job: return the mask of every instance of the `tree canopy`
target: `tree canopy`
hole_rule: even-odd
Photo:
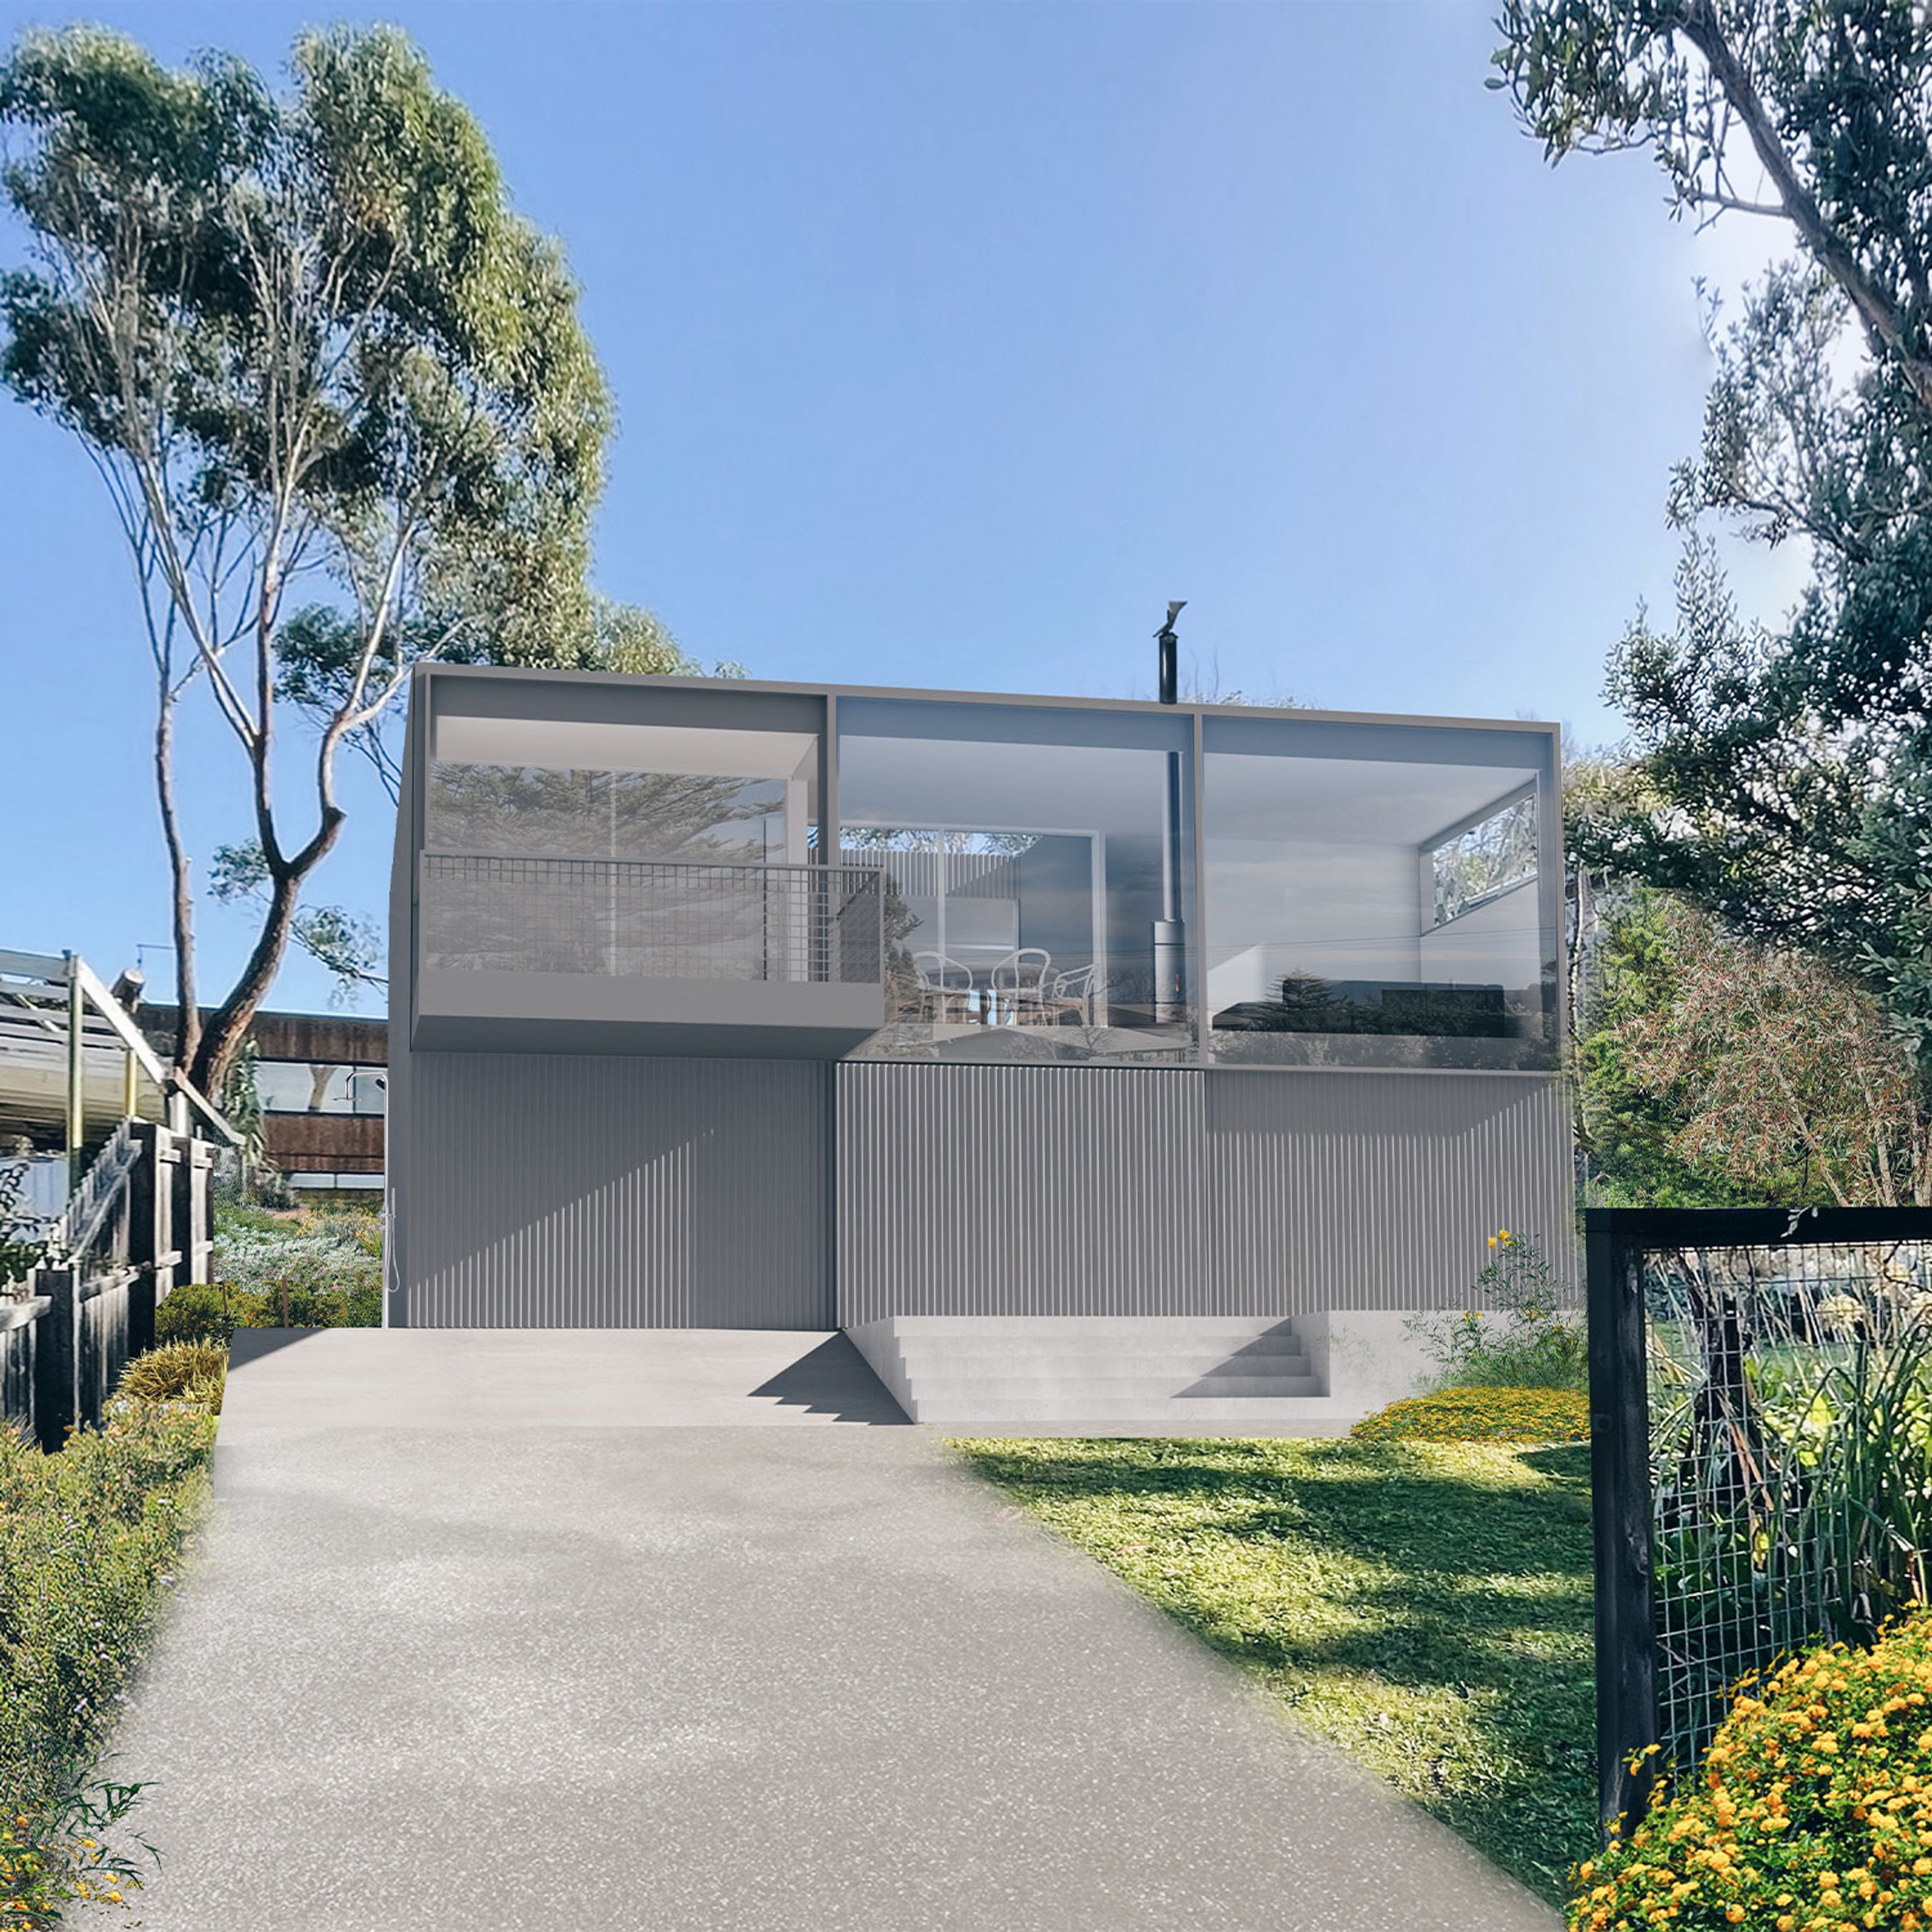
[[[1640,614],[1613,656],[1610,692],[1630,720],[1637,764],[1618,809],[1597,813],[1582,834],[1584,857],[1688,895],[1747,937],[1810,950],[1858,974],[1923,1046],[1932,1034],[1932,32],[1921,9],[1889,1],[1822,9],[1790,0],[1507,0],[1496,78],[1552,160],[1578,152],[1647,148],[1665,173],[1676,211],[1705,220],[1770,220],[1786,226],[1796,252],[1748,290],[1734,320],[1713,334],[1718,363],[1698,452],[1675,473],[1669,511],[1686,536],[1674,625],[1660,629]],[[1775,627],[1742,621],[1710,541],[1714,521],[1768,544],[1803,543],[1812,569],[1797,606]]]
[[[600,489],[610,406],[559,244],[514,212],[487,137],[402,34],[388,27],[306,33],[296,42],[284,93],[235,57],[209,53],[172,71],[123,34],[87,26],[25,34],[0,67],[0,119],[8,145],[0,187],[30,232],[32,260],[0,279],[0,376],[16,394],[76,435],[103,476],[135,562],[156,697],[155,770],[174,883],[183,1068],[215,1086],[299,925],[303,886],[338,837],[338,758],[345,744],[384,758],[381,727],[412,664],[425,658],[662,670],[694,669],[648,615],[598,604],[586,587],[590,516]],[[248,836],[228,851],[220,880],[260,902],[260,932],[243,972],[198,1039],[188,852],[172,794],[174,713],[191,689],[206,694],[233,736],[247,778]],[[302,802],[278,794],[275,757],[291,712],[308,728],[294,746]]]

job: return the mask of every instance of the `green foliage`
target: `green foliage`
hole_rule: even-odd
[[[224,1388],[227,1352],[224,1343],[197,1339],[167,1342],[130,1360],[124,1370],[119,1386],[121,1394],[143,1401],[184,1401],[200,1404],[219,1414]]]
[[[1920,1613],[1898,1624],[1870,1649],[1825,1647],[1790,1659],[1767,1680],[1744,1687],[1706,1754],[1700,1778],[1660,1793],[1638,1827],[1579,1867],[1569,1921],[1572,1932],[1606,1932],[1666,1923],[1688,1932],[1831,1932],[1840,1927],[1922,1932],[1932,1921],[1932,1791],[1924,1779],[1932,1687],[1932,1618]]]
[[[1552,1901],[1564,1896],[1566,1874],[1596,1842],[1588,1450],[1477,1444],[1061,1439],[962,1444],[970,1461],[1034,1516],[1082,1547],[1181,1624],[1246,1668],[1302,1723],[1329,1738]]]
[[[1352,1426],[1351,1436],[1361,1441],[1504,1441],[1536,1443],[1587,1441],[1590,1433],[1588,1397],[1576,1388],[1552,1385],[1521,1387],[1483,1385],[1448,1388],[1430,1395],[1400,1400]]]
[[[365,1280],[332,1287],[303,1280],[292,1268],[288,1276],[255,1289],[219,1284],[184,1284],[165,1298],[156,1310],[156,1335],[159,1342],[226,1343],[237,1328],[380,1327],[382,1316],[380,1282]]]
[[[1796,1204],[1823,1204],[1829,1193],[1805,1164],[1764,1168],[1748,1179],[1735,1178],[1716,1160],[1688,1153],[1682,1138],[1694,1114],[1694,1098],[1677,1078],[1662,1079],[1634,1036],[1654,1018],[1672,1014],[1686,996],[1695,964],[1685,951],[1682,906],[1653,890],[1640,887],[1618,893],[1608,908],[1598,908],[1598,929],[1586,968],[1573,1043],[1572,1090],[1576,1112],[1584,1199],[1588,1206],[1697,1208],[1759,1204],[1766,1198]]]
[[[153,1628],[206,1495],[215,1421],[206,1409],[114,1400],[102,1428],[76,1433],[59,1455],[45,1455],[10,1430],[0,1430],[0,1677],[8,1694],[0,1700],[0,1786],[16,1810],[43,1818],[71,1801],[120,1704],[120,1694]]]
[[[27,1174],[25,1166],[0,1167],[0,1284],[18,1280],[44,1260],[47,1250],[45,1225],[27,1213],[24,1202]],[[19,1144],[22,1150],[32,1144],[22,1137]]]
[[[218,1344],[224,1348],[235,1328],[252,1325],[246,1318],[247,1304],[214,1284],[192,1283],[176,1286],[158,1302],[154,1316],[157,1342],[164,1345]]]
[[[26,1808],[0,1810],[0,1919],[24,1932],[58,1932],[65,1906],[79,1902],[124,1905],[142,1883],[140,1864],[131,1856],[103,1844],[101,1836],[126,1819],[144,1786],[91,1779],[77,1767],[61,1780],[53,1793]],[[137,1838],[136,1841],[159,1863],[152,1846]]]
[[[1840,969],[1802,952],[1740,940],[1690,907],[1662,902],[1654,914],[1678,970],[1660,999],[1622,1020],[1614,1040],[1630,1072],[1679,1116],[1671,1149],[1756,1196],[1798,1204],[1919,1205],[1932,1198],[1932,1121],[1911,1043],[1865,990]]]
[[[483,130],[395,28],[307,32],[296,41],[285,96],[236,57],[210,53],[170,71],[125,36],[92,26],[28,32],[0,65],[0,116],[10,144],[0,185],[29,238],[31,262],[0,278],[0,380],[80,440],[102,475],[133,554],[162,720],[189,691],[205,692],[243,753],[261,925],[243,973],[208,1024],[190,1072],[214,1092],[297,926],[304,886],[340,833],[336,754],[352,744],[392,770],[381,731],[412,664],[428,658],[546,665],[644,650],[635,626],[598,614],[584,580],[610,409],[559,245],[514,213]],[[291,706],[320,740],[298,826],[270,783],[273,739]],[[306,914],[308,938],[362,972],[368,962],[352,916],[319,907]],[[188,878],[163,755],[158,775],[182,908]],[[177,910],[184,1007],[190,1006],[191,920]]]
[[[1587,1345],[1574,1286],[1558,1283],[1537,1242],[1503,1230],[1490,1238],[1490,1257],[1475,1279],[1474,1290],[1490,1305],[1488,1310],[1417,1315],[1406,1324],[1436,1353],[1438,1387],[1459,1389],[1482,1384],[1511,1390],[1527,1388],[1584,1390],[1588,1387]]]
[[[1716,1726],[1738,1676],[1822,1636],[1868,1643],[1894,1612],[1932,1599],[1932,1295],[1894,1247],[1850,1250],[1857,1269],[1794,1291],[1759,1291],[1722,1256],[1688,1250],[1654,1256],[1649,1285],[1650,1471],[1658,1515],[1652,1567],[1659,1617],[1673,1634],[1658,1670],[1666,1759],[1679,1772],[1689,1766]]]
[[[163,1298],[156,1311],[157,1340],[226,1342],[237,1328],[380,1326],[382,1318],[382,1222],[376,1214],[272,1210],[225,1202],[218,1213],[211,1283],[183,1284]]]
[[[1770,271],[1713,344],[1718,362],[1700,452],[1678,470],[1669,507],[1686,539],[1674,627],[1659,632],[1640,614],[1614,657],[1610,692],[1631,722],[1639,784],[1586,832],[1589,863],[1682,892],[1744,938],[1832,962],[1875,991],[1922,1054],[1932,1030],[1932,504],[1922,484],[1932,461],[1932,292],[1923,248],[1932,208],[1932,32],[1918,10],[1898,5],[1819,9],[1802,0],[1507,0],[1497,77],[1550,155],[1646,146],[1670,178],[1679,207],[1713,218],[1744,207],[1783,219],[1805,259]],[[1775,630],[1741,622],[1703,524],[1714,518],[1768,544],[1803,539],[1812,574],[1788,620]]]

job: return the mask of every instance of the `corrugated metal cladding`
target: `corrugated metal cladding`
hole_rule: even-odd
[[[1516,1076],[1312,1072],[1276,1074],[845,1063],[838,1067],[838,1320],[845,1326],[898,1313],[1289,1314],[1330,1307],[1397,1308],[1461,1304],[1498,1226],[1539,1236],[1559,1266],[1574,1263],[1570,1127],[1559,1084]]]
[[[406,1166],[408,1291],[399,1319],[413,1327],[832,1327],[827,1250],[830,1070],[827,1063],[430,1052],[410,1055],[412,1144]]]

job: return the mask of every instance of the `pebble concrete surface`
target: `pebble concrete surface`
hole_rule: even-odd
[[[216,1456],[216,1500],[112,1748],[115,1775],[153,1782],[133,1820],[164,1861],[128,1915],[88,1910],[86,1922],[178,1932],[1553,1932],[1556,1916],[1418,1810],[1286,1718],[1235,1670],[962,1468],[932,1430],[905,1426],[493,1422],[428,1391],[435,1420],[373,1426],[346,1390],[341,1424],[277,1420],[272,1382],[238,1360]],[[830,1410],[855,1420],[866,1406],[848,1388]],[[310,1378],[354,1355],[312,1352]]]

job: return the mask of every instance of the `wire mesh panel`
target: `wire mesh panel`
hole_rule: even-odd
[[[1926,1550],[1932,1541],[1932,1209],[1592,1212],[1588,1218],[1597,1544],[1600,1755],[1605,1820],[1640,1814],[1658,1770],[1678,1780],[1695,1770],[1742,1680],[1815,1640],[1870,1641],[1889,1617],[1931,1598]]]
[[[876,868],[810,865],[702,864],[429,854],[423,860],[421,916],[423,964],[428,968],[594,974],[621,977],[878,984],[883,968],[882,903]]]

